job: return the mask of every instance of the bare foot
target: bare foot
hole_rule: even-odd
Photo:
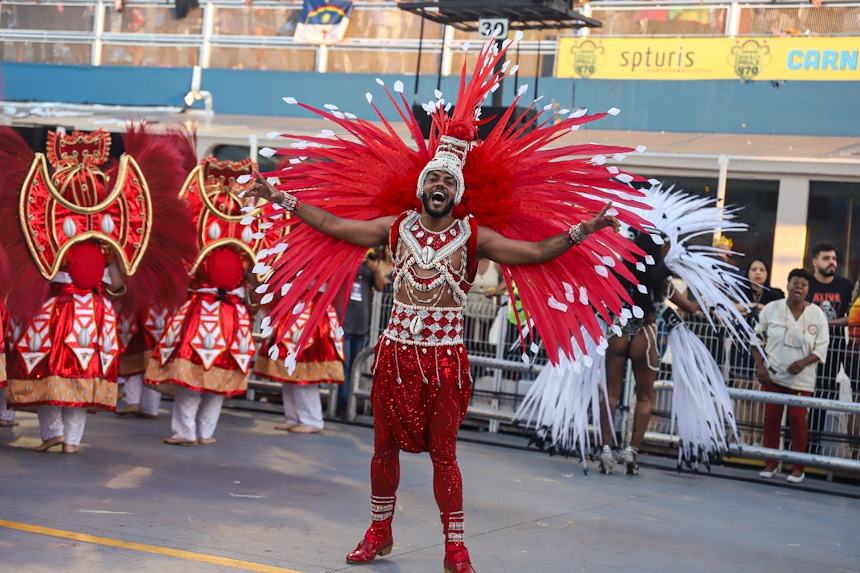
[[[198,438],[198,443],[202,445],[208,445],[215,444],[218,440],[214,438]]]
[[[78,446],[69,444],[63,444],[63,453],[66,454],[73,454],[78,452]]]
[[[10,420],[11,421],[4,420],[0,420],[0,427],[10,427],[17,426],[20,424],[18,421]]]
[[[308,434],[321,432],[323,430],[320,428],[313,428],[308,426],[302,425],[297,425],[289,430],[290,432],[304,434]]]
[[[64,436],[57,436],[44,441],[44,442],[32,450],[39,452],[44,452],[48,450],[48,449],[57,445],[64,444],[65,440]]]
[[[283,423],[285,424],[283,424],[278,425],[274,426],[274,429],[278,430],[289,431],[298,426],[298,424]]]

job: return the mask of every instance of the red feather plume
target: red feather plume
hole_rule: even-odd
[[[643,196],[626,183],[645,180],[604,165],[598,156],[631,153],[631,148],[590,145],[558,147],[550,146],[571,129],[607,115],[561,117],[558,113],[544,120],[535,117],[533,130],[523,116],[514,118],[518,97],[485,140],[477,143],[468,154],[464,171],[466,194],[454,213],[458,219],[472,213],[479,223],[510,238],[535,241],[566,231],[573,225],[592,217],[611,199],[621,221],[638,229],[645,222],[627,208],[648,209],[635,198]],[[442,100],[424,105],[433,120],[428,146],[397,81],[394,90],[400,92],[400,104],[385,90],[414,140],[406,143],[367,96],[383,127],[378,126],[328,105],[324,111],[284,98],[336,124],[346,135],[332,137],[332,131],[313,137],[284,134],[295,141],[290,148],[277,150],[290,164],[266,175],[280,178],[277,188],[339,217],[368,220],[422,207],[414,194],[420,172],[434,154],[440,135],[451,135],[471,142],[479,124],[477,109],[506,72],[493,72],[510,43],[496,54],[488,43],[478,57],[478,66],[467,83],[465,63],[454,111],[449,118]],[[579,324],[595,339],[602,335],[595,312],[605,318],[620,313],[622,301],[630,299],[615,274],[636,281],[620,259],[628,262],[645,255],[630,240],[605,229],[550,263],[504,268],[507,281],[515,280],[525,311],[531,316],[553,362],[558,361],[558,350],[571,357],[573,336],[583,346]],[[290,227],[281,241],[289,245],[286,254],[276,263],[267,288],[280,297],[263,329],[268,336],[270,324],[287,323],[283,331],[288,331],[303,307],[314,298],[323,283],[329,283],[310,319],[310,325],[322,320],[336,293],[353,279],[365,252],[363,247],[328,237],[293,218],[282,219],[279,208],[269,205],[264,215],[278,221],[268,232],[277,234]],[[304,347],[314,329],[306,328],[296,346]]]
[[[135,159],[145,177],[152,201],[153,214],[152,229],[147,249],[135,274],[127,279],[127,292],[123,299],[123,309],[142,317],[150,306],[167,309],[177,308],[187,297],[188,271],[197,256],[196,231],[186,201],[179,199],[179,193],[190,171],[196,166],[195,133],[181,128],[168,129],[165,133],[155,133],[145,122],[129,123],[123,137],[126,153]]]
[[[49,295],[49,283],[44,280],[33,261],[23,233],[19,217],[19,201],[21,190],[34,158],[35,154],[20,135],[9,127],[0,127],[0,244],[5,252],[10,269],[9,274],[0,284],[0,299],[5,300],[10,315],[25,322],[36,315]]]

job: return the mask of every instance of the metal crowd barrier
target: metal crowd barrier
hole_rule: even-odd
[[[744,386],[757,386],[754,370],[732,353],[730,341],[706,323],[693,320],[687,324],[719,358],[735,408],[739,432],[739,443],[730,443],[728,455],[761,460],[776,460],[787,463],[801,463],[820,468],[860,473],[860,402],[850,391],[851,382],[843,368],[837,375],[840,396],[808,397],[764,392]],[[515,329],[500,329],[497,344],[488,344],[488,337],[478,338],[467,327],[465,336],[474,382],[473,394],[466,418],[486,422],[488,431],[495,432],[515,426],[514,413],[524,396],[530,382],[546,366],[546,358],[539,353],[534,364],[527,365],[510,357],[522,353]],[[761,442],[765,403],[810,407],[810,441],[817,444],[817,452],[803,453],[764,448]],[[369,405],[373,346],[382,330],[391,305],[390,295],[375,294],[369,344],[357,357],[352,369],[347,419],[354,420],[359,415],[373,415]],[[655,387],[652,418],[646,437],[646,445],[672,447],[678,439],[670,433],[671,391],[671,356],[665,350],[666,330],[658,323],[658,343],[661,353],[661,369]],[[631,429],[628,413],[635,407],[634,385],[629,373],[615,419],[616,429],[623,445],[627,443]],[[485,315],[501,316],[507,324],[507,306],[489,303]],[[851,356],[846,352],[839,360],[851,364]],[[815,419],[814,413],[824,414]]]

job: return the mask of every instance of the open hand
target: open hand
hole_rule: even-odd
[[[598,214],[593,219],[581,222],[581,227],[583,232],[590,235],[606,227],[611,226],[616,233],[620,230],[620,223],[615,216],[609,215],[606,214],[612,205],[612,201],[606,203]]]
[[[273,203],[279,203],[285,199],[285,194],[277,189],[262,176],[255,167],[253,173],[255,179],[243,193],[245,197],[257,197]]]

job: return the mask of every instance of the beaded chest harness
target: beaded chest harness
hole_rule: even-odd
[[[423,306],[432,306],[440,301],[447,285],[460,308],[465,306],[468,291],[471,285],[467,278],[468,268],[467,251],[465,247],[471,235],[471,229],[468,218],[457,220],[448,228],[438,233],[426,229],[420,222],[420,213],[412,212],[400,222],[398,245],[392,245],[395,270],[393,289],[396,294],[405,284],[407,297],[411,303]],[[421,276],[417,269],[437,271],[427,276]],[[460,263],[455,269],[453,256],[460,252]],[[401,254],[400,244],[404,244],[405,248]]]

